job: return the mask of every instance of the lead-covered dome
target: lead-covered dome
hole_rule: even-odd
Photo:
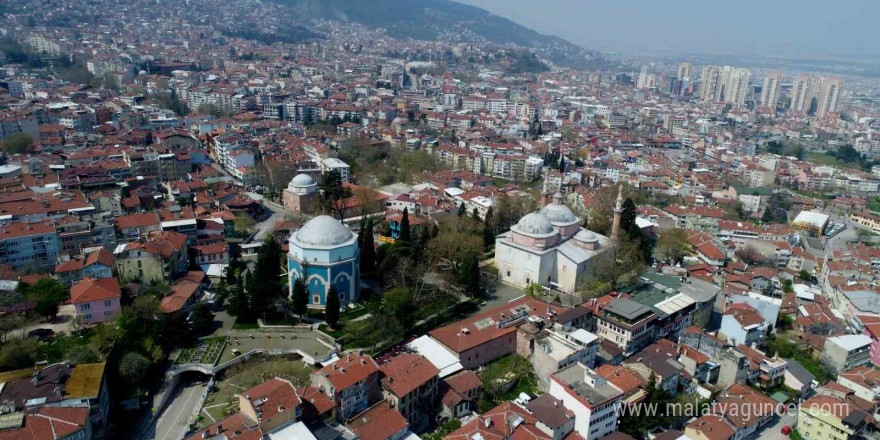
[[[555,231],[552,224],[548,218],[538,213],[530,213],[520,219],[516,226],[517,230],[522,233],[536,235],[542,235],[552,233]]]
[[[594,232],[586,230],[582,230],[573,236],[575,239],[581,241],[590,243],[594,243],[599,241],[598,236]]]
[[[540,214],[549,220],[552,224],[569,224],[577,222],[579,221],[570,208],[563,204],[552,203],[547,205],[540,210]]]
[[[306,174],[297,174],[291,181],[289,185],[292,187],[297,187],[301,188],[308,187],[316,185],[315,180],[310,176]]]
[[[353,238],[353,233],[344,225],[334,218],[326,215],[320,215],[308,221],[300,230],[295,233],[295,237],[297,241],[303,244],[325,247],[329,247],[344,244]]]

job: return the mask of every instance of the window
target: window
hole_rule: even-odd
[[[80,307],[81,310],[90,310],[90,304],[88,303],[84,304],[83,303]]]
[[[92,316],[89,314],[85,314],[84,316],[83,314],[83,319],[87,321],[90,320],[91,320]]]
[[[316,304],[320,303],[320,296],[318,295],[314,295],[313,298],[313,303]]]
[[[111,306],[112,302],[111,300],[105,300],[104,302],[104,306],[109,306],[107,307]]]

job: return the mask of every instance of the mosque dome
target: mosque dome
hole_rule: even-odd
[[[570,208],[563,204],[552,203],[547,205],[540,210],[540,214],[549,220],[552,224],[569,224],[577,222],[579,221]]]
[[[352,239],[353,234],[348,228],[335,218],[325,215],[320,215],[308,221],[300,230],[295,233],[295,240],[302,244],[325,247],[329,247],[341,245]]]
[[[555,231],[551,222],[548,218],[538,213],[530,213],[520,219],[516,225],[517,231],[530,235],[542,235],[552,233]]]
[[[598,236],[594,232],[586,230],[582,230],[575,234],[573,239],[580,241],[590,243],[598,242],[599,240]]]
[[[297,174],[291,181],[289,185],[293,187],[309,187],[317,184],[316,183],[315,180],[310,176],[306,174]]]

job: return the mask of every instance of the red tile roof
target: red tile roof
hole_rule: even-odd
[[[35,414],[26,414],[22,427],[0,431],[0,440],[53,440],[70,436],[84,429],[88,421],[88,408],[80,407],[54,407],[47,406],[40,408]]]
[[[534,298],[525,297],[515,301],[463,320],[429,331],[430,336],[455,352],[459,353],[506,335],[516,332],[516,326],[499,327],[496,323],[500,321],[502,313],[509,314],[511,309],[521,306],[525,306],[529,308],[530,315],[543,315],[549,309],[558,315],[571,307],[549,304]],[[476,324],[480,322],[485,322],[486,318],[491,318],[493,324],[486,326]]]
[[[336,389],[337,392],[346,389],[359,381],[366,379],[369,375],[378,373],[379,367],[369,355],[361,355],[354,353],[350,353],[332,364],[324,367],[311,374],[324,375]]]
[[[402,353],[381,366],[380,370],[385,377],[381,380],[383,385],[397,396],[401,397],[405,396],[439,375],[439,370],[429,361],[421,355],[410,353]]]
[[[111,299],[117,299],[121,298],[121,290],[116,278],[98,279],[87,277],[72,286],[70,290],[71,304],[79,304]]]
[[[406,429],[408,425],[405,419],[396,409],[392,408],[388,402],[383,401],[353,417],[348,423],[348,427],[363,440],[386,440],[402,430]]]

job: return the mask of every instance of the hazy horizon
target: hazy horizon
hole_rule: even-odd
[[[455,0],[483,8],[542,33],[561,37],[590,49],[644,52],[727,54],[759,56],[814,57],[865,55],[874,56],[880,54],[875,42],[880,41],[880,27],[875,26],[880,14],[880,0],[843,0],[821,3],[814,0],[792,1],[742,0],[737,3],[715,5],[695,0],[677,0],[665,3],[636,0],[624,4],[590,3],[580,0],[553,0],[542,2],[515,0]]]

